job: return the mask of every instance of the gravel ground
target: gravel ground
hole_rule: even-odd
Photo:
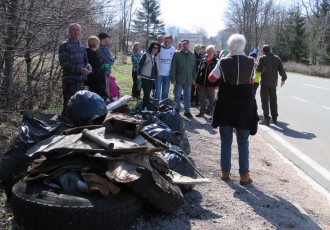
[[[253,183],[244,187],[239,184],[237,145],[235,139],[233,145],[231,181],[227,182],[221,181],[218,175],[220,171],[219,166],[219,152],[220,144],[218,131],[210,126],[211,120],[207,117],[186,119],[186,128],[192,151],[190,155],[195,161],[198,168],[213,183],[196,186],[193,191],[185,194],[185,203],[176,214],[167,216],[153,213],[146,213],[134,223],[131,229],[175,229],[179,230],[190,229],[289,229],[309,230],[314,229],[330,229],[330,208],[329,201],[309,184],[306,179],[298,175],[297,171],[280,156],[263,138],[264,133],[260,130],[257,135],[250,137],[250,167]],[[192,109],[192,114],[198,114],[197,109]]]

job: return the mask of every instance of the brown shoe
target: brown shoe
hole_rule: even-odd
[[[228,172],[222,172],[219,174],[220,178],[224,181],[226,181],[230,180],[230,173]]]
[[[240,178],[240,184],[242,185],[246,185],[252,183],[252,179],[249,174],[250,173],[245,173],[241,175]]]

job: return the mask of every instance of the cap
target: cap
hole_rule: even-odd
[[[104,39],[109,37],[110,38],[112,37],[107,34],[108,33],[101,32],[100,34],[99,32],[98,38],[100,39]]]
[[[181,43],[182,44],[186,43],[189,44],[189,40],[182,40]]]

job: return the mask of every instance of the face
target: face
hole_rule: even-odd
[[[110,38],[108,37],[104,39],[104,41],[105,45],[109,45],[110,43]]]
[[[161,36],[157,38],[158,43],[162,44],[164,42],[164,38]]]
[[[169,38],[165,38],[164,42],[164,46],[168,48],[169,46],[170,48],[171,43],[171,39]]]
[[[209,58],[213,58],[213,57],[215,53],[216,52],[212,49],[208,49],[206,52]]]
[[[159,48],[157,45],[153,45],[152,49],[151,53],[152,51],[152,54],[156,54],[158,52]]]
[[[135,49],[138,53],[141,49],[141,46],[142,45],[138,44],[135,46]]]
[[[70,27],[69,30],[70,37],[74,40],[77,41],[79,40],[81,32],[81,28],[79,26],[75,25],[74,25]]]
[[[181,46],[181,50],[184,50],[182,51],[187,52],[189,49],[189,44],[185,42],[185,44],[184,42]]]

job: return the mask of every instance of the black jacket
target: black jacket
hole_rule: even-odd
[[[197,77],[195,82],[199,85],[205,87],[213,88],[217,86],[218,86],[218,81],[214,82],[210,82],[208,79],[208,77],[209,75],[216,65],[218,61],[218,59],[214,56],[210,64],[207,64],[207,56],[205,56],[200,62],[199,66],[198,67]]]
[[[261,57],[260,57],[257,69],[258,72],[261,72],[261,79],[260,84],[265,86],[272,87],[276,87],[278,82],[278,72],[282,78],[281,80],[284,81],[288,78],[284,70],[283,65],[281,59],[277,56],[271,53],[266,54]]]
[[[105,90],[106,89],[105,80],[104,70],[100,61],[97,55],[97,52],[87,48],[87,52],[88,60],[92,67],[92,73],[90,73],[87,77],[87,84],[89,88],[89,90],[96,93],[103,98],[108,98],[108,96]]]

